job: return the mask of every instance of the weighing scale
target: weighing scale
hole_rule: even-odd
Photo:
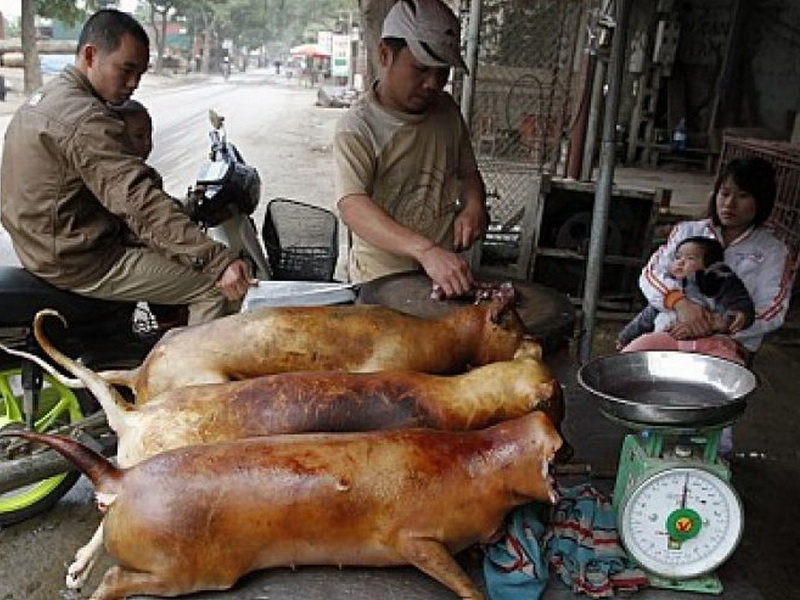
[[[743,511],[741,502],[730,482],[730,470],[725,460],[718,456],[721,432],[743,412],[746,398],[757,386],[755,375],[744,367],[715,357],[679,352],[636,352],[597,358],[583,366],[577,375],[581,385],[600,398],[600,409],[606,417],[638,433],[624,436],[613,497],[621,540],[631,557],[647,572],[652,586],[682,591],[718,594],[722,592],[721,582],[713,573],[733,552],[740,541],[743,529]]]

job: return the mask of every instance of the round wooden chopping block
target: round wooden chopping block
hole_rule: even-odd
[[[510,281],[514,286],[516,294],[516,308],[529,334],[533,335],[542,345],[544,350],[548,351],[560,346],[572,335],[576,311],[566,295],[542,285],[516,279],[487,277],[479,273],[475,276],[481,283]],[[412,315],[429,318],[443,315],[455,308],[474,303],[470,299],[441,300],[431,299],[432,281],[425,273],[409,272],[390,275],[362,284],[358,293],[357,303],[368,304],[380,304]]]

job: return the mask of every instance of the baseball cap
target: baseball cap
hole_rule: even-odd
[[[411,53],[418,62],[424,65],[434,67],[454,67],[467,71],[466,65],[461,57],[460,48],[460,23],[451,10],[440,0],[398,0],[392,7],[384,20],[382,34],[383,38],[391,37],[405,39]]]

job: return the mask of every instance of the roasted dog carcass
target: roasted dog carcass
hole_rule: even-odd
[[[94,483],[99,505],[106,507],[104,543],[118,564],[109,569],[92,599],[113,600],[139,594],[171,596],[207,589],[227,589],[247,572],[268,567],[306,565],[349,565],[382,566],[413,564],[451,589],[462,599],[484,598],[451,555],[473,544],[491,539],[512,507],[532,501],[553,502],[557,496],[548,475],[548,465],[562,441],[543,412],[536,412],[475,432],[448,432],[420,429],[385,432],[283,435],[187,447],[165,452],[127,470],[119,470],[104,458],[71,439],[28,432],[10,433],[50,444],[77,464]]]
[[[144,403],[164,391],[188,385],[244,379],[272,373],[312,370],[340,370],[359,372],[398,369],[430,373],[454,373],[493,362],[511,359],[524,340],[524,325],[512,305],[514,299],[505,297],[457,309],[439,318],[429,319],[405,314],[386,307],[365,305],[293,308],[268,308],[224,317],[208,323],[170,331],[151,351],[139,368],[129,371],[107,371],[102,375],[111,382],[133,387],[137,403]]]

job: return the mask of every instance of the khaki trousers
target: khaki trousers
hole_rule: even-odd
[[[207,276],[146,248],[127,248],[120,259],[105,276],[95,283],[72,287],[72,291],[93,298],[134,302],[141,301],[160,304],[187,304],[189,308],[189,325],[209,321],[222,316],[238,312],[241,302],[229,302]]]

